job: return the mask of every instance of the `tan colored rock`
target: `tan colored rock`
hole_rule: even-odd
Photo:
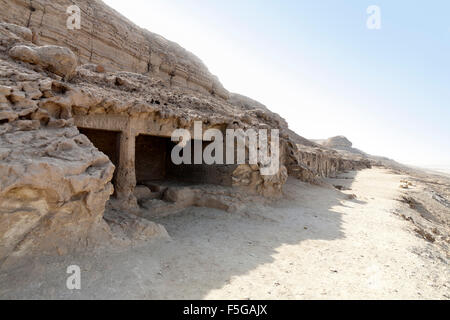
[[[138,201],[143,201],[152,197],[152,192],[149,188],[145,186],[139,185],[138,187],[137,185],[134,191],[134,195]]]
[[[165,191],[163,200],[154,199],[145,201],[142,205],[143,209],[139,214],[139,215],[148,219],[152,219],[177,213],[189,207],[202,207],[222,210],[228,212],[237,212],[242,204],[242,199],[238,200],[239,196],[239,190],[231,190],[223,187],[210,185],[197,186],[185,187],[170,187]],[[247,200],[251,196],[247,195]]]
[[[4,96],[9,96],[12,92],[13,89],[11,87],[0,85],[0,94]]]
[[[14,59],[24,62],[32,64],[39,64],[40,59],[38,54],[34,48],[24,45],[19,45],[14,47],[9,51],[9,55]]]
[[[0,237],[0,263],[31,254],[51,254],[83,249],[90,243],[109,237],[109,230],[102,218],[106,203],[113,191],[111,181],[114,169],[109,159],[80,135],[72,119],[60,119],[61,113],[49,114],[47,110],[39,108],[38,101],[45,98],[39,96],[40,86],[53,91],[52,80],[42,75],[6,61],[0,55],[0,97],[5,98],[7,102],[0,103],[0,149]],[[65,124],[56,128],[49,128],[48,123],[61,121]],[[4,70],[13,71],[5,75]]]
[[[229,94],[207,68],[200,59],[177,44],[149,31],[142,29],[100,1],[87,1],[53,0],[49,6],[46,0],[33,0],[32,9],[27,1],[11,1],[1,0],[2,10],[0,14],[0,20],[33,29],[35,36],[40,34],[39,43],[53,45],[60,45],[64,43],[71,48],[76,48],[76,55],[81,64],[92,63],[101,65],[108,70],[127,71],[143,74],[148,73],[176,86],[181,86],[207,94],[213,94],[225,100]],[[80,31],[69,30],[66,26],[67,20],[66,9],[72,5],[77,5],[81,10],[83,20]]]
[[[29,253],[56,252],[63,255],[73,248],[84,248],[98,236],[109,236],[108,228],[103,219],[106,203],[115,189],[115,202],[126,212],[139,212],[138,199],[146,218],[170,214],[191,206],[200,206],[234,212],[252,194],[260,200],[280,197],[288,174],[311,183],[342,171],[362,168],[368,164],[362,159],[349,158],[307,140],[290,131],[285,120],[258,102],[243,96],[229,93],[198,58],[178,45],[150,32],[139,28],[99,1],[54,0],[50,6],[47,1],[33,0],[33,12],[28,1],[1,1],[0,19],[29,26],[46,46],[36,46],[30,42],[29,32],[19,27],[0,27],[0,177],[0,260]],[[200,121],[205,129],[280,129],[281,154],[279,171],[271,176],[262,176],[260,164],[183,167],[172,176],[164,176],[168,165],[160,160],[167,150],[167,141],[175,129],[184,128],[192,132],[195,121]],[[132,239],[146,238],[165,233],[159,226],[129,216],[108,218],[113,229],[117,226]],[[74,3],[79,5],[83,13],[82,31],[72,32],[65,27],[66,20],[65,9]],[[179,185],[152,186],[151,169],[159,175],[158,180],[178,179]],[[138,144],[139,136],[159,138],[147,143]],[[103,130],[98,136],[88,130]],[[45,71],[53,72],[51,80]],[[136,167],[140,161],[144,169]],[[17,36],[21,29],[26,34]],[[150,188],[137,186],[137,182]],[[83,65],[77,68],[77,60]]]
[[[104,217],[110,226],[113,231],[117,234],[125,234],[129,239],[137,241],[143,241],[157,238],[166,239],[170,239],[170,238],[164,226],[157,224],[139,217],[133,214],[122,213],[115,210],[107,210]]]
[[[27,41],[30,41],[31,43],[33,36],[32,31],[28,28],[20,26],[15,24],[5,23],[0,23],[0,27],[2,27],[10,31],[16,35]]]
[[[23,84],[23,90],[25,91],[27,98],[34,100],[36,100],[42,97],[43,95],[41,91],[39,89],[39,84],[35,82],[27,82]]]
[[[49,71],[65,78],[66,79],[70,78],[75,72],[77,65],[77,58],[70,49],[64,47],[54,46],[31,47],[24,45],[19,45],[14,47],[9,51],[9,55],[14,59],[29,63],[38,65]]]
[[[164,200],[171,202],[178,203],[182,203],[187,206],[191,206],[194,205],[196,196],[197,196],[196,191],[190,188],[170,188],[165,192],[164,196]]]
[[[50,79],[45,79],[38,82],[40,91],[44,92],[46,91],[50,91],[52,89],[52,85],[53,81]]]
[[[104,73],[106,70],[104,69],[106,68],[101,65],[97,65],[95,69],[96,72],[100,73]]]
[[[17,121],[17,132],[0,136],[0,144],[9,154],[0,161],[0,172],[3,178],[0,183],[0,259],[11,255],[18,256],[28,253],[36,253],[42,251],[51,253],[56,249],[55,245],[63,242],[76,248],[79,239],[90,237],[90,232],[97,228],[102,228],[101,221],[105,203],[112,192],[111,180],[113,168],[108,158],[94,149],[92,145],[81,145],[77,143],[78,135],[73,135],[66,129],[51,130],[39,129],[39,121]]]

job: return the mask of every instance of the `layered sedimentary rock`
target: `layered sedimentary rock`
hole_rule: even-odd
[[[64,0],[0,0],[0,19],[13,24],[26,27],[32,30],[33,39],[36,44],[49,44],[67,47],[73,51],[78,58],[78,64],[94,63],[100,64],[108,70],[120,70],[157,76],[169,84],[186,87],[200,92],[212,94],[224,98],[228,98],[228,94],[216,77],[212,75],[200,59],[177,44],[149,31],[140,28],[98,0],[78,0],[74,1]],[[73,29],[67,28],[67,21],[71,14],[66,12],[71,5],[77,5],[81,11],[81,29]]]
[[[290,130],[286,121],[263,105],[249,98],[227,92],[199,59],[177,45],[134,25],[99,1],[8,1],[0,0],[0,18],[7,23],[0,23],[0,170],[2,179],[0,185],[0,258],[30,250],[63,250],[87,242],[94,235],[109,234],[103,218],[106,203],[112,193],[119,208],[132,210],[147,209],[145,217],[179,210],[188,206],[202,206],[234,211],[239,205],[240,194],[276,198],[282,196],[282,188],[289,175],[311,182],[317,182],[320,177],[334,176],[341,171],[357,169],[371,165],[362,159],[350,158],[306,140]],[[168,161],[168,150],[172,147],[170,137],[176,129],[185,129],[195,137],[195,124],[199,122],[202,130],[215,129],[223,133],[228,130],[279,130],[280,153],[278,170],[269,175],[263,175],[268,163],[224,165],[175,166]],[[147,234],[164,233],[159,226],[146,223],[138,223],[123,216],[123,210],[118,210],[106,220],[118,222],[123,228],[130,226]],[[81,30],[71,30],[66,27],[66,7],[77,4],[82,12]],[[244,145],[248,152],[251,143],[248,139]],[[125,232],[139,238],[135,231]],[[166,188],[164,183],[177,183]],[[206,184],[214,184],[221,187],[210,187]]]
[[[336,152],[331,150],[326,150],[318,148],[310,148],[303,146],[299,148],[298,156],[301,162],[316,173],[321,177],[336,177],[338,173],[347,171],[364,169],[371,167],[370,161],[363,159],[359,159],[340,155]]]

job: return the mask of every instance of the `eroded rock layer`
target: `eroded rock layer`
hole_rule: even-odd
[[[73,1],[65,0],[0,0],[0,19],[7,22],[26,27],[32,30],[32,38],[36,44],[50,44],[66,47],[72,50],[78,58],[78,64],[94,63],[100,64],[108,70],[120,70],[143,74],[151,74],[160,78],[169,84],[187,87],[200,92],[212,94],[228,99],[228,94],[216,77],[211,74],[201,60],[177,44],[149,31],[140,28],[98,0],[77,0]],[[81,29],[67,29],[67,21],[69,17],[67,10],[72,5],[78,6],[81,11]]]

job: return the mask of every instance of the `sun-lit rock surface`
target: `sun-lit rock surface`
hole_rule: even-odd
[[[0,223],[0,259],[29,252],[44,251],[63,253],[73,247],[81,248],[96,238],[109,237],[110,229],[103,218],[105,204],[113,193],[119,207],[139,215],[138,210],[145,210],[144,217],[171,209],[178,210],[187,206],[201,206],[233,211],[239,207],[240,193],[270,199],[278,199],[289,174],[310,183],[343,171],[371,166],[368,160],[344,156],[307,140],[288,129],[286,121],[263,105],[247,97],[228,93],[197,57],[175,44],[136,26],[99,1],[0,1],[0,19],[7,23],[0,24]],[[190,167],[172,168],[173,177],[161,176],[162,180],[176,177],[180,185],[165,188],[163,184],[149,184],[147,179],[150,174],[164,173],[171,168],[158,157],[165,154],[172,132],[180,128],[192,131],[196,120],[202,124],[203,129],[217,129],[223,132],[227,129],[280,129],[280,164],[276,173],[269,176],[261,174],[265,164],[224,165],[216,167],[200,166],[188,174]],[[166,233],[159,227],[110,215],[109,221],[132,229],[123,232],[139,239],[135,233],[141,230],[148,235]],[[66,29],[66,8],[74,3],[82,9],[82,30]],[[191,183],[193,178],[198,185],[183,187],[183,183]],[[142,194],[144,184],[151,190]],[[147,149],[160,144],[161,149]],[[210,183],[221,187],[208,188]],[[158,165],[168,166],[158,171]],[[152,143],[146,142],[150,135]]]

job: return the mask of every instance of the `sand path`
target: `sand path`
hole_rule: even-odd
[[[193,208],[157,222],[164,224],[172,237],[172,241],[157,241],[121,252],[104,252],[94,256],[37,264],[27,271],[28,277],[11,274],[1,277],[0,297],[39,298],[76,298],[213,299],[419,299],[427,298],[450,299],[448,260],[435,258],[433,246],[414,234],[409,223],[391,212],[398,208],[399,182],[402,176],[391,174],[386,170],[376,168],[346,175],[355,179],[334,179],[329,182],[349,187],[351,191],[342,192],[329,188],[314,186],[290,179],[286,187],[286,199],[270,207],[250,206],[246,214],[229,214],[217,210]],[[79,264],[82,269],[82,291],[73,292],[65,289],[65,264]],[[357,195],[356,199],[350,200],[345,193]]]

